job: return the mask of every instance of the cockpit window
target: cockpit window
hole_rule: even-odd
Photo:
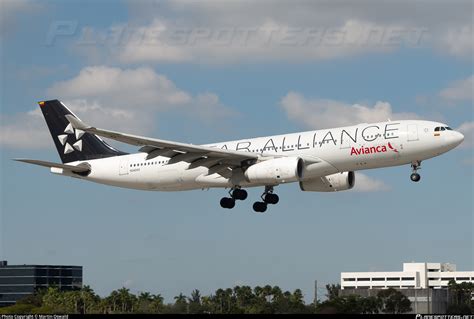
[[[440,127],[436,127],[434,130],[435,132],[440,131]]]
[[[446,130],[452,130],[452,128],[448,127],[446,127]]]
[[[446,129],[443,127],[441,127],[441,131],[444,131]]]

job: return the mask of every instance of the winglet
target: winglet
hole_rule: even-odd
[[[67,119],[75,129],[86,131],[92,127],[87,125],[83,122],[77,118],[71,115],[65,115],[65,116]]]

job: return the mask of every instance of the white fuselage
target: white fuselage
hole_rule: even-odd
[[[315,163],[302,179],[309,179],[329,175],[335,173],[402,165],[431,158],[446,152],[457,146],[463,139],[462,134],[451,130],[434,131],[435,127],[447,126],[441,123],[413,120],[402,120],[358,125],[313,131],[247,139],[209,144],[207,146],[225,149],[262,154],[267,158],[278,157],[299,157],[308,163]],[[59,169],[51,169],[55,173],[64,174],[99,183],[120,187],[145,190],[174,191],[220,187],[231,187],[235,186],[248,187],[262,186],[262,183],[250,183],[242,177],[242,170],[233,172],[231,177],[224,177],[217,173],[209,173],[209,168],[205,166],[190,167],[191,163],[182,161],[168,163],[170,158],[162,156],[147,159],[148,153],[137,153],[126,155],[86,161],[91,167],[91,173],[85,177],[67,173]],[[294,182],[297,180],[289,180],[283,182]],[[70,163],[78,164],[83,162]]]

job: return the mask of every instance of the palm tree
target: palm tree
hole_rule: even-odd
[[[185,295],[182,293],[178,294],[180,295],[174,297],[176,303],[179,304],[185,304],[187,299]]]
[[[112,313],[113,312],[115,312],[117,308],[117,304],[119,300],[119,294],[117,290],[113,290],[110,295],[106,298],[108,301],[109,307],[111,306]]]
[[[121,310],[123,313],[129,311],[130,308],[132,308],[131,305],[130,306],[132,300],[131,296],[130,291],[128,288],[122,287],[122,288],[118,290],[118,294],[119,300],[121,304]]]
[[[302,291],[299,289],[297,289],[293,292],[292,297],[292,302],[297,305],[302,304],[304,304],[303,297],[304,299]]]
[[[270,302],[272,298],[272,287],[269,285],[267,285],[263,287],[263,289],[262,293],[264,298],[265,298],[266,302]]]
[[[187,298],[183,293],[178,294],[180,295],[174,297],[175,301],[175,309],[178,313],[182,313],[184,312],[188,313],[189,311],[188,307]]]
[[[191,296],[192,297],[188,298],[190,303],[201,304],[201,295],[199,290],[197,289],[196,289],[192,291]]]
[[[214,298],[213,298],[218,305],[219,307],[219,313],[224,313],[225,294],[225,291],[222,289],[217,289],[219,290],[216,290]]]
[[[154,302],[155,301],[156,301],[160,303],[163,303],[164,299],[161,294],[157,294],[155,295],[151,295],[151,296]]]
[[[88,313],[99,303],[100,299],[100,297],[96,295],[92,288],[90,286],[86,285],[80,290],[80,298],[82,302],[83,312],[84,313]]]
[[[162,310],[163,306],[164,298],[160,295],[162,294],[155,294],[157,295],[152,295],[150,296],[152,300],[152,301],[149,306],[149,309],[151,312],[158,313]]]
[[[144,301],[151,302],[153,299],[152,295],[148,292],[141,292],[138,297],[139,302],[140,301]]]

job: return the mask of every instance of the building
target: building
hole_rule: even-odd
[[[17,300],[19,300],[33,293],[37,290],[51,286],[55,286],[62,290],[72,290],[82,288],[82,266],[41,265],[8,265],[7,261],[0,261],[0,306],[7,306],[15,304]]]
[[[448,263],[403,263],[403,270],[394,272],[341,272],[341,289],[370,289],[387,288],[391,287],[396,288],[438,288],[447,287],[450,280],[454,280],[458,283],[465,282],[474,282],[474,271],[456,271],[456,265]]]
[[[403,263],[403,271],[387,272],[342,272],[340,280],[341,288],[340,295],[345,296],[353,294],[359,295],[365,297],[372,296],[376,296],[380,289],[393,288],[398,290],[408,297],[412,304],[412,313],[445,313],[450,299],[449,290],[447,289],[449,281],[454,279],[457,283],[466,282],[470,282],[474,283],[474,271],[456,271],[456,265],[448,263],[413,263]]]

